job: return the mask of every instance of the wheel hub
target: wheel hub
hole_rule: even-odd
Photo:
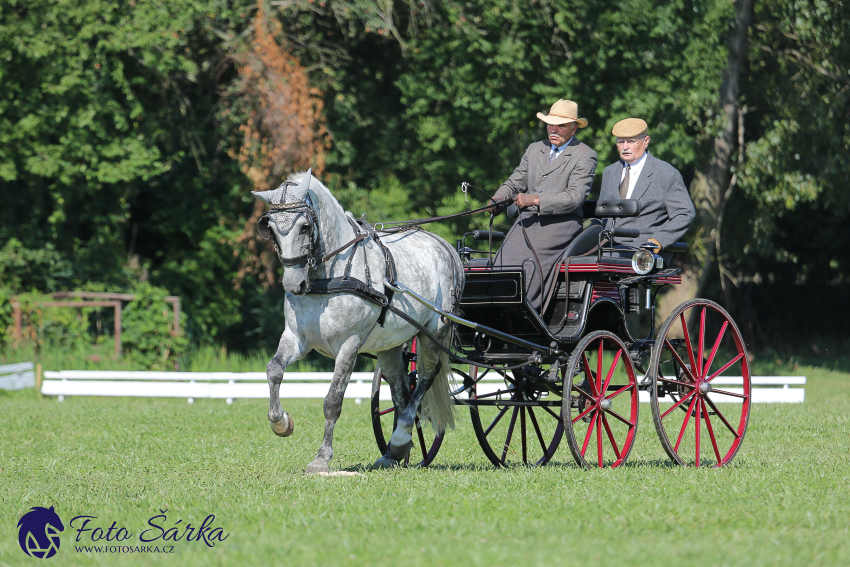
[[[698,387],[700,392],[700,393],[704,395],[709,393],[712,391],[712,387],[710,383],[706,382],[701,382]]]
[[[604,410],[608,410],[610,409],[612,405],[612,401],[609,399],[603,399],[605,398],[601,399],[599,404],[601,409]]]

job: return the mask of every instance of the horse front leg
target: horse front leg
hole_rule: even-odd
[[[329,463],[333,455],[332,443],[334,427],[340,415],[345,391],[347,387],[361,341],[361,336],[355,335],[346,341],[337,354],[333,377],[328,393],[324,400],[323,408],[326,421],[322,445],[313,461],[309,463],[306,470],[307,474],[324,473],[329,472]]]
[[[267,366],[267,377],[270,393],[270,402],[268,416],[272,431],[280,437],[287,437],[294,432],[294,421],[288,413],[282,410],[279,397],[279,392],[285,369],[290,364],[302,358],[305,354],[297,338],[285,332],[282,336],[276,353]]]

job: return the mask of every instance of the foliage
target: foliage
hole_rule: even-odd
[[[188,341],[183,330],[186,318],[184,313],[180,313],[181,332],[174,330],[172,308],[164,299],[169,294],[164,290],[143,282],[133,290],[135,299],[127,304],[122,313],[122,345],[123,355],[138,368],[157,370],[173,369],[188,346]]]
[[[617,159],[609,130],[618,119],[638,114],[651,124],[652,153],[681,169],[687,183],[707,164],[721,121],[718,94],[727,55],[726,43],[734,7],[728,0],[635,1],[628,3],[534,0],[523,6],[511,0],[452,0],[436,3],[407,0],[293,0],[285,2],[201,0],[119,4],[77,0],[11,0],[0,7],[0,200],[0,279],[14,293],[82,287],[93,281],[128,291],[144,280],[182,298],[192,342],[250,350],[258,329],[270,328],[257,314],[257,300],[272,305],[280,300],[280,270],[270,246],[253,235],[260,206],[248,190],[273,187],[291,172],[314,164],[345,207],[374,221],[425,217],[482,205],[483,193],[460,194],[459,183],[469,181],[490,195],[511,172],[528,144],[544,136],[536,115],[558,98],[575,99],[590,125],[578,135],[599,153],[598,185],[603,167]],[[769,284],[776,297],[794,296],[798,286],[822,279],[837,287],[850,282],[850,256],[839,238],[850,214],[841,189],[850,172],[843,156],[850,147],[848,67],[850,21],[842,4],[823,0],[782,0],[755,4],[741,101],[744,143],[722,228],[720,267],[729,277],[708,290],[750,321],[774,312],[757,301],[756,287]],[[488,219],[483,216],[431,226],[450,242],[469,228],[484,228]],[[829,309],[830,294],[817,295],[812,311]]]

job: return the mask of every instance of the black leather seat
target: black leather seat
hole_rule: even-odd
[[[564,258],[578,256],[588,252],[598,245],[598,237],[602,229],[601,225],[595,223],[582,231],[577,237],[572,240],[565,250],[563,256]]]

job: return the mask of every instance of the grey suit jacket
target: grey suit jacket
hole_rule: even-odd
[[[634,239],[617,237],[617,242],[637,246],[643,243],[649,238],[655,238],[664,248],[680,240],[690,226],[695,216],[695,210],[679,171],[666,162],[647,154],[646,161],[630,198],[641,201],[641,214],[635,218],[605,219],[603,225],[607,228],[613,226],[639,229],[641,233],[640,237]],[[625,164],[621,160],[604,169],[599,200],[619,199],[619,184]]]
[[[553,162],[549,163],[550,144],[546,141],[535,142],[528,147],[519,165],[508,179],[503,183],[495,194],[497,199],[513,199],[520,191],[538,195],[540,204],[538,212],[540,216],[571,214],[582,218],[582,205],[589,194],[597,163],[597,154],[585,144],[574,138]]]

